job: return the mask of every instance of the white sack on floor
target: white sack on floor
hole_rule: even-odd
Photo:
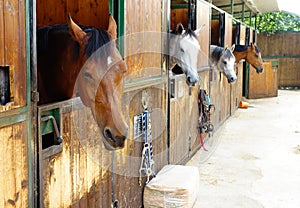
[[[192,208],[194,204],[198,194],[199,184],[199,177],[198,168],[192,166],[170,165],[166,165],[157,175],[157,176],[150,181],[146,186],[144,192],[144,208],[172,208],[174,207],[179,208]]]

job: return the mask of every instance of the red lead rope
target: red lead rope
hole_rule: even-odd
[[[204,151],[209,151],[205,148],[204,143],[202,133],[200,133],[200,142],[202,147]]]

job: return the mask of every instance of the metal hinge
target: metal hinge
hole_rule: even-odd
[[[39,100],[39,92],[37,91],[31,91],[31,101],[34,102],[38,102]]]

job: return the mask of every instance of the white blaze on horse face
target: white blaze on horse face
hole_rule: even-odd
[[[218,63],[218,69],[224,73],[227,78],[229,83],[235,81],[237,78],[234,70],[235,62],[235,58],[233,54],[229,57],[225,57],[224,53],[223,55]],[[230,49],[225,49],[228,50]]]
[[[229,60],[228,58],[226,62],[228,63],[224,66],[224,73],[228,80],[228,82],[232,82],[236,80],[237,78],[234,70],[235,62],[235,58],[229,58]]]
[[[193,36],[189,35],[185,35],[181,40],[179,43],[179,49],[178,51],[182,69],[186,75],[188,85],[189,84],[194,84],[199,81],[199,79],[197,71],[197,67],[198,55],[200,51],[200,46],[198,40]]]
[[[112,58],[109,56],[108,55],[107,62],[108,67],[112,62]]]

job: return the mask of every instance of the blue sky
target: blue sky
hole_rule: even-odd
[[[277,0],[279,8],[282,11],[286,11],[297,15],[300,16],[300,0]]]

